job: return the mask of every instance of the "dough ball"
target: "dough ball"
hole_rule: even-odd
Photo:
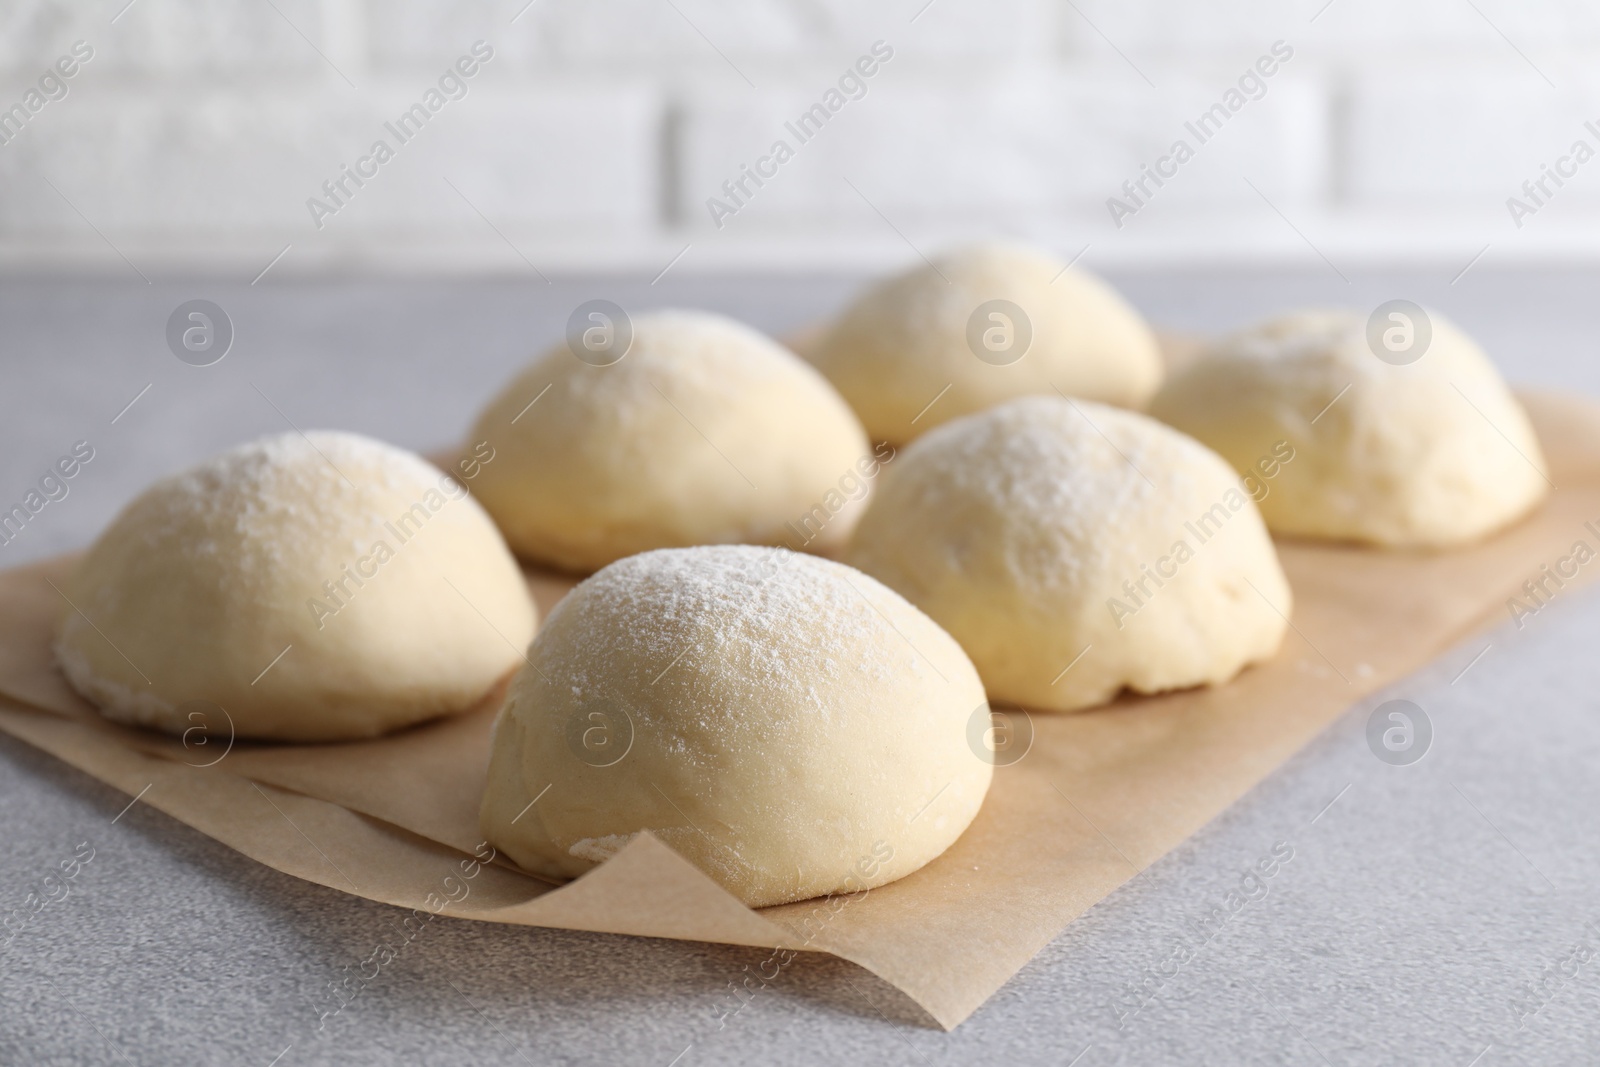
[[[892,591],[839,563],[778,549],[718,546],[648,552],[613,564],[578,586],[555,610],[533,645],[496,724],[481,822],[486,838],[525,869],[548,877],[575,878],[616,853],[636,834],[647,829],[753,908],[875,886],[903,877],[939,856],[974,819],[992,778],[992,756],[967,740],[975,713],[988,725],[983,688],[971,663],[951,637]]]
[[[1280,645],[1290,611],[1291,593],[1259,513],[1238,478],[1220,458],[1196,442],[1142,415],[1084,401],[1039,397],[1019,400],[943,426],[910,445],[883,481],[848,550],[848,561],[903,595],[949,631],[973,659],[992,699],[1063,711],[1104,703],[1125,687],[1147,693],[1226,681],[1248,664],[1270,657]]]
[[[859,422],[833,388],[809,365],[760,333],[717,314],[668,310],[632,319],[632,344],[618,361],[599,367],[577,357],[565,341],[547,352],[508,386],[479,418],[472,440],[489,440],[499,456],[474,488],[516,552],[530,559],[579,572],[592,571],[622,557],[656,548],[739,542],[819,548],[841,545],[859,515],[868,484],[857,469],[873,455]]]
[[[1226,339],[1174,376],[1153,401],[1150,413],[1204,442],[1267,490],[1259,505],[1270,528],[1279,533],[1365,542],[1383,546],[1448,546],[1478,539],[1526,514],[1547,492],[1544,458],[1527,417],[1480,348],[1443,317],[1413,306],[1398,319],[1341,312],[1307,312],[1281,317]],[[1296,457],[1270,479],[1262,462],[1283,441]],[[1388,343],[1415,345],[1421,355],[1398,353],[1399,364],[1377,357]]]
[[[1027,247],[987,242],[950,252],[933,263],[879,283],[850,306],[821,342],[811,359],[855,408],[872,439],[901,444],[945,422],[1024,395],[1060,393],[1130,407],[1141,407],[1162,380],[1162,363],[1154,335],[1136,311],[1098,277]]]
[[[229,729],[214,714],[190,719],[196,701],[221,706],[237,737],[301,742],[362,738],[475,706],[518,663],[535,627],[535,610],[514,558],[463,482],[402,450],[354,434],[317,432],[270,437],[241,446],[151,486],[128,505],[90,549],[65,590],[72,604],[58,631],[57,657],[70,683],[110,719],[180,734],[198,725],[215,740]]]

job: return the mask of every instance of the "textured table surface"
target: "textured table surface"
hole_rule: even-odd
[[[1111,1063],[1540,1065],[1600,1062],[1600,747],[1600,592],[1570,594],[1526,624],[1470,640],[1413,678],[1358,706],[1223,816],[1072,925],[954,1034],[936,1031],[902,995],[854,966],[802,956],[722,1026],[728,992],[766,953],[718,946],[438,920],[340,1014],[317,1028],[320,992],[388,936],[395,910],[275,873],[7,736],[0,743],[0,917],[17,908],[84,842],[95,851],[62,900],[29,917],[0,953],[0,1064],[393,1064],[1007,1063],[1092,1066]],[[777,332],[830,313],[852,289],[847,279],[668,279],[644,280],[265,284],[13,282],[0,287],[0,503],[8,507],[74,441],[90,440],[96,458],[0,555],[4,567],[83,545],[147,481],[236,441],[295,426],[351,428],[421,450],[452,441],[519,361],[556,336],[578,301],[604,295],[631,309],[683,303],[720,309]],[[1284,307],[1412,299],[1444,309],[1483,341],[1512,380],[1600,394],[1598,277],[1562,270],[1501,274],[1444,269],[1380,275],[1297,272],[1149,274],[1116,279],[1158,324],[1181,330],[1220,330]],[[162,336],[169,313],[188,298],[213,299],[229,313],[237,338],[221,363],[198,369],[173,358]],[[1428,755],[1410,767],[1381,763],[1364,740],[1368,713],[1391,696],[1416,701],[1435,727]],[[1208,942],[1192,932],[1260,859],[1287,846],[1294,855]]]

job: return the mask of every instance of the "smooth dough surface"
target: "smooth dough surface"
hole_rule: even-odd
[[[1227,338],[1174,376],[1152,402],[1150,413],[1207,444],[1244,472],[1278,439],[1290,440],[1297,454],[1261,506],[1269,527],[1280,533],[1402,547],[1448,546],[1474,541],[1526,514],[1546,494],[1545,461],[1528,419],[1483,351],[1450,322],[1430,311],[1432,341],[1416,362],[1395,366],[1377,358],[1367,342],[1365,317],[1345,312],[1306,312],[1280,317]]]
[[[909,446],[885,479],[856,532],[845,559],[915,603],[957,639],[978,668],[991,698],[1035,708],[1071,710],[1106,702],[1124,687],[1147,693],[1227,680],[1247,664],[1270,657],[1280,645],[1291,609],[1291,593],[1259,513],[1234,472],[1206,447],[1142,415],[1084,401],[1029,397],[947,424]]]
[[[646,552],[613,564],[578,586],[551,614],[497,719],[481,822],[486,839],[524,868],[547,877],[574,878],[613,855],[639,832],[648,829],[751,907],[872,888],[912,873],[942,853],[973,821],[992,779],[992,755],[967,741],[975,713],[989,726],[983,688],[971,663],[950,636],[894,592],[841,564],[785,550],[742,545]]]
[[[622,557],[655,548],[738,542],[816,548],[841,545],[863,508],[850,494],[866,487],[855,467],[872,453],[858,420],[837,393],[812,367],[762,334],[724,317],[702,312],[666,311],[635,317],[631,349],[617,363],[596,367],[577,358],[564,343],[548,351],[504,389],[480,417],[472,440],[490,440],[500,457],[474,488],[518,554],[579,573],[591,571]],[[803,524],[821,506],[824,521]]]
[[[407,452],[352,433],[316,432],[269,437],[241,446],[145,489],[104,531],[76,570],[66,591],[71,602],[58,634],[57,656],[70,683],[111,719],[177,733],[202,728],[219,752],[230,725],[238,738],[318,741],[369,737],[422,720],[463,711],[480,702],[518,663],[535,627],[535,609],[514,558],[464,483]],[[225,719],[203,708],[220,705]]]
[[[1155,337],[1140,315],[1108,285],[1087,271],[1025,246],[993,242],[953,250],[924,266],[885,280],[856,299],[810,356],[856,410],[872,439],[901,444],[947,421],[1025,395],[1068,395],[1129,407],[1141,407],[1161,382],[1163,367]],[[1031,328],[1031,339],[1020,358],[1001,366],[977,357],[973,345],[993,326],[995,344],[1017,344],[1021,334],[1004,334],[1006,323],[982,313],[976,342],[968,337],[975,311],[990,300],[1007,300],[1021,309]]]

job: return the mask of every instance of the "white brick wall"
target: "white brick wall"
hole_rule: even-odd
[[[0,151],[0,267],[165,271],[219,268],[252,275],[287,244],[281,274],[329,268],[549,272],[607,266],[655,272],[689,244],[682,270],[744,264],[795,266],[898,260],[957,236],[1001,230],[1113,261],[1217,256],[1462,258],[1492,241],[1503,256],[1595,255],[1600,245],[1600,160],[1583,170],[1522,230],[1511,224],[1504,201],[1566,150],[1600,112],[1600,7],[1576,0],[932,0],[270,0],[11,0],[0,5],[0,118],[80,39],[96,54]],[[496,56],[319,229],[305,205],[480,38]],[[1203,146],[1185,129],[1281,39],[1295,55]],[[785,129],[881,39],[895,55],[804,145]],[[1119,230],[1105,202],[1182,137],[1197,153]],[[718,228],[705,203],[783,137],[796,153]]]
[[[1349,93],[1351,129],[1348,157],[1350,195],[1360,200],[1416,203],[1439,199],[1481,203],[1486,195],[1498,203],[1569,147],[1584,132],[1585,120],[1600,120],[1600,96],[1575,78],[1564,79],[1565,91],[1554,91],[1521,63],[1435,65],[1367,78]],[[1563,198],[1600,198],[1600,179],[1589,183],[1577,182],[1562,193]]]

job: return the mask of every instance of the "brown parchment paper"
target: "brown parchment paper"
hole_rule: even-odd
[[[962,1022],[1067,924],[1222,811],[1353,703],[1419,667],[1470,631],[1508,619],[1506,600],[1580,539],[1600,543],[1583,524],[1600,520],[1600,405],[1558,396],[1525,395],[1558,488],[1535,515],[1484,544],[1446,553],[1387,552],[1285,540],[1278,547],[1295,594],[1294,625],[1278,657],[1219,688],[1124,700],[1086,714],[1033,716],[1035,743],[1022,761],[999,769],[977,820],[943,857],[907,878],[856,898],[750,910],[653,837],[643,834],[605,865],[560,888],[500,865],[484,866],[466,896],[440,913],[476,920],[825,952],[853,961],[898,987],[946,1028]],[[233,744],[218,736],[190,744],[108,724],[69,689],[52,665],[48,642],[62,602],[48,580],[62,583],[70,558],[0,573],[0,727],[278,871],[366,898],[408,908],[421,908],[481,840],[475,823],[495,698],[474,713],[374,741],[314,746]],[[544,615],[573,582],[535,573],[528,578]]]

